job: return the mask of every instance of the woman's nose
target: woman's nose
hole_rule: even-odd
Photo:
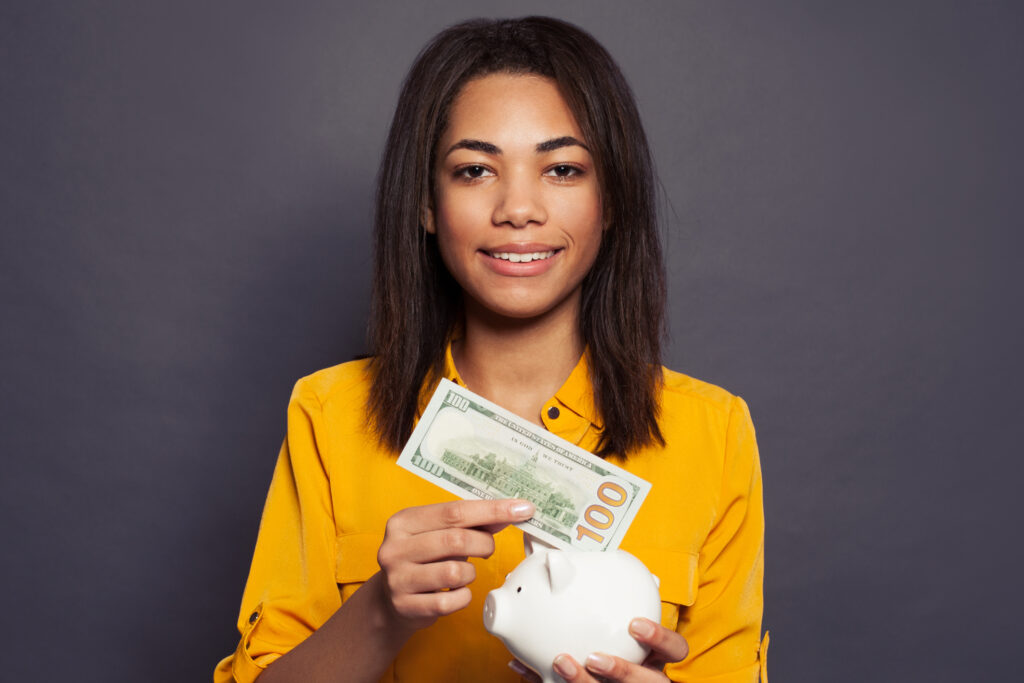
[[[495,206],[492,221],[495,225],[509,225],[515,228],[526,228],[530,223],[543,224],[547,218],[541,195],[540,183],[524,179],[509,179],[503,184]]]

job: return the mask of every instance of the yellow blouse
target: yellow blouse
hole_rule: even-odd
[[[287,433],[271,483],[238,620],[241,639],[236,651],[217,665],[213,681],[248,683],[327,620],[378,568],[376,558],[387,519],[399,509],[455,499],[452,495],[395,465],[396,455],[381,449],[368,428],[364,409],[369,384],[366,361],[353,361],[318,372],[297,382],[288,410]],[[652,483],[652,489],[621,544],[660,578],[663,624],[684,634],[691,652],[686,660],[665,668],[670,680],[724,683],[766,683],[767,633],[761,642],[764,519],[760,465],[752,423],[744,401],[717,387],[665,369],[659,425],[668,445],[608,459]],[[471,558],[477,569],[470,606],[413,635],[384,675],[381,681],[455,681],[471,683],[520,680],[506,665],[511,658],[501,642],[482,628],[483,600],[524,557],[521,531],[511,526],[495,536],[496,552],[486,560]],[[602,424],[594,405],[585,354],[563,386],[545,405],[542,416],[546,429],[590,451],[596,448]],[[445,376],[462,385],[448,350]]]

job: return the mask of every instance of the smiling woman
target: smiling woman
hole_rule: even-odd
[[[546,94],[544,111],[561,116],[563,131],[552,128],[530,141],[511,137],[507,143],[534,148],[536,158],[551,152],[571,153],[575,158],[560,162],[554,157],[545,169],[548,178],[570,178],[581,172],[580,187],[598,187],[603,232],[593,266],[583,279],[579,298],[578,339],[560,335],[554,344],[535,338],[553,365],[552,351],[566,349],[559,361],[573,366],[579,341],[602,361],[590,368],[591,389],[604,423],[597,451],[603,455],[625,453],[652,442],[662,443],[661,426],[656,418],[664,315],[665,280],[654,206],[654,180],[646,138],[628,85],[608,52],[589,35],[568,23],[534,16],[522,20],[468,22],[440,33],[421,53],[404,83],[383,157],[377,195],[375,280],[371,321],[372,363],[371,410],[384,443],[400,450],[417,417],[417,395],[441,376],[444,352],[465,320],[464,293],[441,257],[440,245],[425,230],[443,198],[438,187],[453,178],[438,170],[458,148],[483,155],[460,171],[466,180],[487,178],[496,172],[485,162],[503,155],[504,147],[469,129],[459,137],[450,132],[455,102],[486,77],[525,78]],[[473,388],[527,416],[560,386],[553,374],[546,382],[536,378],[500,396],[478,384]],[[500,344],[524,354],[526,348],[504,331],[488,338],[489,356]],[[499,119],[512,124],[528,109],[529,100],[515,103],[517,115]],[[523,186],[510,184],[507,171],[500,184],[517,193]],[[462,123],[470,124],[472,110],[463,107]],[[459,345],[456,335],[456,354],[475,347],[471,344]],[[473,107],[487,106],[479,96]]]
[[[241,637],[237,651],[218,666],[215,681],[497,681],[531,677],[482,626],[483,599],[523,557],[523,534],[507,525],[531,518],[534,506],[525,500],[459,501],[395,466],[396,457],[439,379],[447,378],[648,480],[653,487],[621,544],[661,578],[661,622],[638,618],[621,626],[652,653],[641,665],[595,652],[582,663],[560,654],[552,665],[568,681],[765,681],[765,644],[760,645],[763,524],[759,459],[750,418],[741,398],[660,366],[665,279],[653,206],[654,182],[647,145],[632,95],[613,61],[593,37],[562,21],[536,17],[517,20],[468,22],[442,32],[421,53],[403,87],[378,178],[371,359],[330,367],[298,382],[289,409],[288,434],[273,477],[238,621]]]

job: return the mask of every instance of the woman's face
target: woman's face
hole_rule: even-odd
[[[578,313],[581,283],[596,259],[603,229],[603,212],[595,162],[585,145],[581,131],[553,81],[540,76],[495,74],[469,81],[452,104],[448,124],[436,151],[434,206],[425,219],[426,230],[436,234],[442,259],[467,296],[467,305],[477,304],[500,316],[522,319],[536,317],[557,310]]]

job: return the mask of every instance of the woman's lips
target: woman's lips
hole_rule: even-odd
[[[539,275],[550,269],[563,249],[547,245],[531,244],[524,245],[504,245],[491,249],[479,250],[486,265],[494,272],[500,275],[516,277],[526,277]]]

